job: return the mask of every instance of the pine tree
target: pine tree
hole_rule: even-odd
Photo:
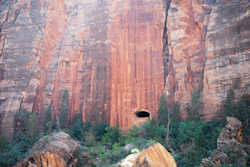
[[[187,111],[188,111],[188,119],[198,119],[199,121],[201,113],[203,109],[202,101],[201,100],[200,93],[198,89],[195,89],[193,93],[191,95],[191,107],[190,105]]]
[[[79,140],[81,140],[85,137],[84,136],[85,131],[82,119],[82,113],[79,113],[75,114],[75,115],[70,126],[70,134],[74,137]]]
[[[36,137],[38,137],[39,134],[38,129],[38,117],[37,113],[31,113],[29,116],[28,121],[26,127],[27,131],[27,135],[28,135],[31,141],[35,141]]]
[[[59,116],[59,120],[60,128],[62,128],[63,129],[68,127],[69,110],[69,94],[67,90],[65,92],[64,90],[63,97],[63,98],[60,110],[58,111],[60,111]]]
[[[158,112],[158,120],[161,125],[166,125],[168,124],[169,116],[167,105],[166,101],[166,97],[163,95],[162,94],[160,101]]]
[[[226,116],[232,116],[234,115],[235,105],[234,103],[235,99],[235,94],[233,90],[234,89],[229,89],[229,91],[228,91],[226,99],[224,105],[224,109]]]
[[[52,115],[51,106],[49,106],[45,113],[44,127],[45,133],[49,133],[48,134],[52,132],[53,128],[57,127],[56,126],[56,124],[52,119]]]

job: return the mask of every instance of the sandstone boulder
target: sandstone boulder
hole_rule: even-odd
[[[227,123],[225,128],[223,128],[220,134],[218,139],[217,140],[217,149],[223,151],[225,147],[232,145],[236,145],[240,146],[241,145],[240,132],[241,132],[242,124],[239,120],[233,117],[227,117],[226,119]]]
[[[39,140],[32,148],[28,157],[21,162],[16,165],[15,167],[72,167],[76,166],[77,160],[77,159],[73,157],[75,152],[79,151],[80,147],[80,146],[77,141],[73,140],[69,135],[63,132],[58,132],[44,137]]]
[[[242,123],[237,119],[233,117],[228,117],[226,118],[227,122],[226,127],[222,129],[222,130],[217,140],[217,149],[213,151],[212,155],[210,157],[206,158],[203,159],[201,164],[200,167],[201,167],[216,166],[214,167],[220,166],[224,164],[229,164],[236,163],[241,166],[245,166],[247,162],[247,153],[244,149],[241,138],[242,138],[241,133],[242,127]]]
[[[117,167],[177,167],[176,163],[173,157],[172,156],[161,144],[157,143],[142,151],[138,153],[132,154],[127,157],[123,160],[117,164]]]

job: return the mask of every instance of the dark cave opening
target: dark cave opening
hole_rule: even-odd
[[[138,118],[147,118],[148,117],[149,118],[150,117],[150,113],[146,111],[140,110],[135,113]]]

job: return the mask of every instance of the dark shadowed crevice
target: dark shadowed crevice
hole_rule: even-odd
[[[164,78],[164,87],[166,83],[166,79],[168,75],[168,68],[169,56],[168,41],[167,23],[168,11],[170,6],[171,0],[167,0],[166,3],[165,9],[166,7],[165,14],[165,21],[164,25],[163,40],[163,62]]]
[[[140,110],[135,113],[138,118],[149,118],[150,117],[150,113],[146,111]]]

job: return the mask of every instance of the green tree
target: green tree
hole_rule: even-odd
[[[37,113],[31,113],[29,116],[28,121],[26,126],[28,136],[30,137],[31,141],[35,141],[35,140],[38,136],[39,135],[38,126],[38,117]]]
[[[109,125],[102,120],[101,120],[99,121],[98,121],[94,128],[94,132],[95,132],[96,139],[100,141],[104,135],[106,132],[107,134],[107,129]]]
[[[85,132],[84,136],[85,134],[85,140],[84,144],[88,146],[94,146],[96,143],[96,135],[95,137],[94,133],[92,129],[89,129],[89,131]]]
[[[235,103],[234,105],[235,98],[235,94],[233,90],[234,89],[229,89],[229,91],[228,91],[226,99],[224,103],[224,110],[226,114],[226,116],[231,116],[235,115]]]
[[[236,113],[233,114],[233,116],[238,118],[241,122],[242,120],[243,126],[243,136],[250,136],[250,127],[249,129],[250,123],[250,102],[249,98],[250,99],[249,95],[244,94],[239,100],[236,104],[236,110],[235,108]]]
[[[148,121],[143,124],[141,129],[142,133],[142,137],[148,139],[152,139],[161,143],[165,145],[164,138],[165,140],[166,133],[166,129],[165,125],[157,124],[159,123],[155,120],[153,119]]]
[[[27,133],[27,129],[28,127],[27,123],[29,119],[29,117],[31,113],[27,111],[20,111],[22,112],[18,112],[15,116],[15,133],[20,133],[24,135],[28,134]]]
[[[8,141],[1,137],[0,138],[0,166],[3,167],[13,166],[16,162],[21,160],[22,159],[26,156],[27,156],[28,152],[32,146],[38,138],[39,134],[38,127],[38,115],[39,114],[30,112],[24,111],[20,111],[22,112],[18,112],[15,116],[15,131],[13,135],[13,141]]]
[[[160,101],[158,112],[158,120],[161,125],[167,125],[168,123],[169,118],[169,114],[167,106],[166,99],[165,95],[162,95]]]
[[[56,126],[56,124],[52,119],[52,115],[51,106],[49,106],[46,111],[45,113],[44,126],[44,130],[46,134],[47,132],[47,134],[52,132],[53,128],[57,127]]]
[[[59,110],[60,114],[59,112],[59,118],[60,128],[62,128],[63,129],[68,127],[69,109],[69,94],[67,90],[65,90],[63,94],[63,97],[61,106]]]
[[[7,139],[3,136],[1,134],[0,136],[0,153],[1,153],[5,150],[8,143]]]
[[[39,134],[38,127],[38,114],[33,112],[21,111],[23,112],[18,112],[15,116],[15,134],[13,135],[17,134],[17,137],[19,137],[23,136],[28,139],[29,139],[31,143],[37,138]],[[18,138],[16,139],[18,140]]]
[[[107,127],[106,128],[106,132],[102,138],[102,143],[105,144],[111,144],[118,143],[120,139],[121,135],[121,130],[120,132],[119,126],[114,127],[110,126],[109,126]]]
[[[200,119],[200,116],[202,112],[203,108],[203,104],[201,100],[200,95],[199,89],[195,89],[193,93],[191,95],[191,104],[188,108],[187,110],[188,114],[188,119]]]
[[[169,150],[173,151],[176,147],[175,137],[176,138],[178,134],[178,130],[181,120],[179,119],[179,115],[180,105],[177,103],[175,103],[172,111],[170,114],[171,122],[169,130],[168,138],[167,136],[166,140],[166,144]]]
[[[250,108],[249,95],[245,94],[244,94],[237,100],[236,100],[234,91],[232,90],[234,89],[230,89],[228,92],[226,99],[224,103],[223,110],[225,115],[228,116],[232,116],[238,118],[243,124],[243,136],[250,136],[250,128],[248,128],[250,124]]]
[[[82,120],[82,113],[79,113],[75,114],[75,115],[70,126],[70,132],[71,136],[77,139],[77,140],[84,141],[84,134],[86,130],[89,130],[87,129],[86,129]]]

